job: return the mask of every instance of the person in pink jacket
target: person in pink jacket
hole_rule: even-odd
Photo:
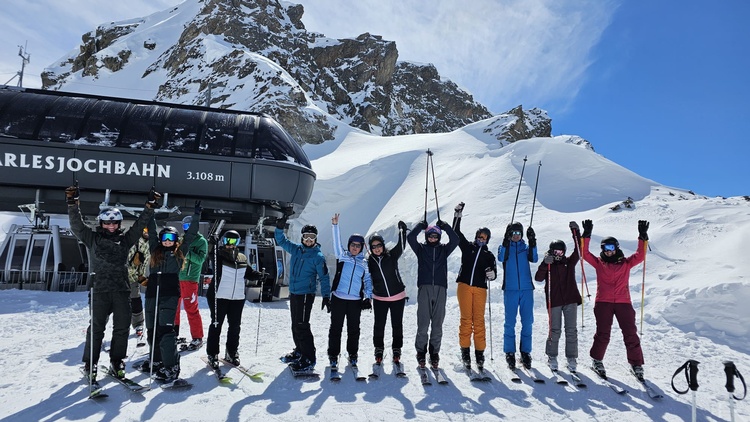
[[[605,379],[606,372],[602,361],[609,343],[613,318],[616,317],[622,332],[628,361],[636,377],[643,380],[643,355],[635,321],[635,313],[629,291],[629,278],[631,268],[643,262],[645,257],[645,243],[648,239],[647,231],[650,224],[644,220],[638,221],[639,242],[636,252],[629,257],[625,257],[615,237],[604,237],[601,242],[601,254],[597,257],[588,250],[593,226],[592,220],[585,220],[582,224],[584,230],[582,234],[583,242],[582,252],[584,260],[594,267],[597,277],[597,290],[594,309],[596,324],[596,331],[593,344],[590,350],[594,370]]]

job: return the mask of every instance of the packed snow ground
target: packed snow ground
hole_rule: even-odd
[[[450,283],[441,356],[450,385],[423,387],[416,376],[413,344],[416,327],[415,299],[406,306],[404,360],[409,378],[396,379],[388,365],[379,381],[356,382],[346,372],[340,384],[328,382],[325,361],[329,316],[316,305],[311,322],[316,341],[320,380],[295,381],[278,357],[292,349],[288,301],[245,305],[240,350],[243,364],[265,374],[259,383],[231,371],[235,384],[221,387],[199,358],[205,349],[183,355],[181,375],[194,384],[190,391],[163,391],[158,388],[133,394],[115,382],[103,381],[110,396],[102,401],[86,400],[88,388],[78,370],[88,321],[86,294],[0,290],[0,386],[0,413],[4,420],[259,420],[300,420],[308,418],[338,421],[365,420],[597,420],[601,421],[690,420],[692,394],[679,396],[669,387],[673,372],[688,359],[700,360],[697,420],[724,421],[730,418],[722,361],[733,360],[741,372],[750,373],[748,316],[750,296],[745,245],[750,231],[750,203],[743,198],[708,198],[647,180],[585,148],[564,142],[565,137],[525,140],[503,148],[469,127],[447,134],[379,138],[355,132],[341,133],[338,140],[306,148],[318,176],[312,199],[302,216],[291,225],[290,236],[298,240],[299,227],[309,222],[319,227],[324,252],[331,251],[330,216],[340,211],[342,237],[357,232],[369,235],[378,230],[393,247],[398,220],[403,220],[411,227],[424,217],[427,190],[429,222],[437,221],[435,194],[431,176],[425,189],[426,149],[432,150],[441,218],[450,222],[456,202],[466,202],[462,226],[469,237],[482,225],[493,230],[490,248],[496,252],[500,235],[510,220],[525,156],[527,160],[514,219],[528,226],[532,214],[541,252],[554,239],[563,239],[572,250],[568,221],[594,220],[592,246],[605,236],[616,236],[627,256],[636,245],[638,219],[650,220],[650,249],[646,262],[631,272],[631,294],[640,327],[641,285],[645,285],[642,341],[646,375],[666,398],[658,402],[651,400],[627,370],[624,347],[616,322],[604,362],[613,380],[631,392],[621,397],[599,383],[586,368],[595,325],[592,301],[596,291],[595,273],[585,264],[589,293],[583,306],[583,324],[579,323],[579,365],[589,387],[582,391],[554,384],[510,383],[503,365],[502,346],[503,304],[499,281],[491,284],[487,321],[491,325],[492,383],[471,383],[458,368],[458,311],[454,283]],[[543,350],[548,325],[542,289],[535,290],[534,365],[543,376],[549,377]],[[372,353],[372,313],[362,313],[359,365],[369,373]],[[399,263],[410,297],[416,298],[414,255],[408,250]],[[735,403],[736,420],[750,420],[750,406],[747,400]],[[461,262],[458,249],[448,260],[452,281]],[[129,361],[136,361],[143,353],[131,338]],[[629,197],[634,200],[633,208],[609,209]],[[129,375],[142,384],[148,384],[148,377],[129,369]],[[200,304],[205,326],[208,322],[208,309],[204,299]],[[537,171],[541,171],[535,205],[532,209]],[[5,230],[13,217],[3,214],[0,224]],[[686,388],[684,375],[677,376],[677,386]],[[184,314],[181,335],[189,335]]]

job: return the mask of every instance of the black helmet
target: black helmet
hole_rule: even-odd
[[[309,225],[307,225],[303,226],[301,230],[301,234],[311,233],[317,235],[318,233],[316,226],[307,224]]]
[[[523,225],[519,222],[512,222],[509,227],[511,231],[516,231],[521,232],[521,236],[523,236]]]
[[[222,244],[225,245],[235,245],[235,246],[239,245],[239,244],[241,237],[239,233],[237,231],[233,230],[227,230],[222,237]]]
[[[482,232],[483,233],[486,235],[487,239],[486,243],[489,243],[489,241],[491,237],[491,232],[489,228],[485,227],[482,227],[478,229],[475,234],[475,238],[479,236]]]
[[[605,245],[614,245],[615,249],[619,249],[619,243],[617,239],[613,237],[609,236],[610,237],[606,237],[601,240],[601,248],[603,252],[605,249]]]
[[[347,247],[348,247],[353,243],[360,243],[364,247],[365,239],[363,235],[355,233],[350,236],[348,240]]]
[[[179,236],[179,234],[175,227],[171,226],[168,226],[164,228],[158,233],[158,241],[161,242],[164,240],[164,236],[169,234],[173,235],[171,240],[176,243]]]
[[[562,250],[564,254],[566,251],[566,245],[564,241],[558,239],[550,243],[549,247],[549,251],[558,250]]]
[[[374,241],[379,240],[384,246],[385,244],[385,242],[383,237],[378,233],[374,233],[369,237],[368,242],[370,249],[372,249],[372,245]]]

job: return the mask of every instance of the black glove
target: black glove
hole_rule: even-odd
[[[590,238],[593,228],[593,224],[592,220],[588,219],[582,222],[582,225],[584,230],[582,236],[584,238]]]
[[[527,238],[530,242],[531,244],[532,240],[535,244],[536,242],[535,232],[532,227],[529,227],[527,230]]]
[[[647,231],[649,227],[649,222],[645,220],[638,220],[638,225],[639,239],[646,241],[649,239],[647,232]]]
[[[276,219],[276,227],[283,230],[285,228],[286,222],[287,221],[285,217],[281,217]]]
[[[73,185],[65,189],[66,201],[68,205],[75,205],[79,199],[80,195],[80,191],[77,185]]]
[[[429,225],[427,221],[425,220],[424,220],[417,224],[422,227],[419,230],[427,228]]]
[[[284,217],[287,218],[292,215],[294,214],[294,210],[293,206],[290,205],[284,208]]]
[[[462,218],[462,210],[464,209],[465,205],[465,203],[464,202],[460,202],[454,209],[454,218]]]
[[[578,239],[580,236],[580,232],[578,224],[574,221],[569,222],[569,226],[575,238]]]
[[[506,229],[504,237],[505,240],[510,240],[512,236],[512,231],[511,226],[509,223],[506,227]]]
[[[158,201],[162,196],[160,193],[156,192],[154,187],[152,187],[148,194],[148,200],[146,205],[150,208],[152,209],[157,208],[160,206],[158,202]]]
[[[201,205],[201,201],[200,200],[196,200],[195,202],[195,206],[194,211],[196,215],[198,215],[202,214],[203,208]]]
[[[371,300],[366,298],[361,301],[361,309],[364,310],[372,309],[372,307]]]
[[[436,224],[437,226],[443,230],[447,230],[445,229],[452,227],[448,223],[441,220],[438,220]]]
[[[330,307],[330,299],[327,297],[323,297],[322,302],[321,310],[325,309],[327,310],[327,314],[331,312]]]
[[[405,231],[407,230],[407,226],[403,221],[399,221],[398,224],[398,229],[401,231]]]

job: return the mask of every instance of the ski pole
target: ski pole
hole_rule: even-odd
[[[151,337],[152,339],[151,344],[149,378],[149,390],[151,389],[151,385],[153,377],[153,367],[154,357],[156,342],[156,337],[158,318],[158,304],[160,289],[160,281],[162,272],[160,270],[157,274],[157,278],[156,293],[154,311],[154,318],[153,331]]]
[[[584,296],[584,285],[588,295],[587,295],[590,299],[590,294],[588,291],[588,287],[586,281],[584,266],[583,251],[583,238],[577,237],[575,228],[570,228],[573,235],[574,244],[577,252],[578,252],[582,275],[581,280],[581,315],[581,326],[583,330],[584,324],[584,305],[585,301]]]
[[[90,291],[89,301],[90,307],[90,314],[89,339],[90,343],[89,352],[90,352],[89,359],[89,396],[91,396],[93,389],[93,384],[92,375],[94,372],[94,362],[93,353],[94,349],[93,344],[94,340],[93,331],[93,316],[94,294],[93,282]]]
[[[440,221],[439,207],[437,189],[436,185],[436,181],[434,167],[433,154],[432,152],[428,150],[429,157],[428,158],[431,167],[433,179],[434,194],[435,196],[436,208],[437,220]]]
[[[490,280],[487,280],[488,299],[489,303],[489,321],[490,343],[490,360],[494,362],[493,353],[493,345],[492,322],[492,310],[491,291]],[[486,273],[488,269],[492,268],[488,267],[485,271]]]
[[[426,167],[426,171],[425,192],[425,197],[424,204],[425,202],[424,213],[424,217],[423,221],[427,221],[427,208],[428,194],[429,172],[429,158],[432,153],[429,149],[426,152],[427,156]]]
[[[640,330],[642,336],[643,334],[643,325],[644,313],[645,291],[646,264],[646,259],[648,248],[648,242],[646,239],[644,242],[644,250],[643,271],[641,297],[640,323]]]
[[[261,275],[260,291],[259,298],[259,307],[257,327],[256,334],[256,342],[255,353],[257,357],[258,350],[259,338],[260,322],[261,318],[262,300],[265,280],[267,275],[265,268],[262,268]]]
[[[511,222],[511,224],[514,220],[516,209],[519,197],[521,184],[523,179],[523,175],[525,170],[525,165],[527,160],[527,156],[525,156],[523,160],[523,164],[522,169],[519,180],[519,182],[517,190],[517,194],[515,199]]]
[[[540,174],[541,166],[541,161],[540,161],[538,166],[538,170],[536,179],[532,204],[531,219],[530,217],[529,227],[532,227],[534,213],[535,203],[536,198],[537,194],[538,183]]]
[[[695,422],[697,417],[696,412],[696,392],[699,386],[697,380],[698,366],[699,362],[694,360],[688,360],[680,367],[674,373],[671,381],[671,385],[674,391],[680,394],[686,394],[688,390],[692,390],[692,421]],[[685,390],[678,390],[675,385],[674,382],[675,377],[684,370],[686,379],[688,386]]]
[[[551,339],[552,317],[551,296],[551,264],[547,264],[547,296],[548,318],[548,339]]]
[[[732,361],[726,361],[722,363],[725,365],[724,371],[727,378],[725,386],[729,395],[729,401],[731,420],[733,422],[735,421],[734,414],[734,400],[742,400],[746,397],[747,389],[745,381],[741,374]],[[735,388],[734,383],[734,377],[737,377],[741,382],[743,386],[743,394],[740,398],[734,395]]]

